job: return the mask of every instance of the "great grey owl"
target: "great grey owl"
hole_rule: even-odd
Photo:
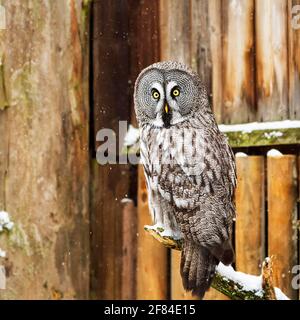
[[[183,237],[183,248],[181,258],[181,274],[184,288],[202,298],[210,286],[217,265],[220,261],[227,265],[233,262],[234,255],[231,243],[232,226],[235,215],[234,192],[236,185],[236,171],[233,153],[225,137],[219,130],[212,112],[207,92],[198,75],[183,64],[169,61],[156,63],[143,70],[136,80],[134,98],[135,108],[140,130],[140,149],[142,162],[146,179],[150,210],[157,230],[163,230],[162,235],[177,239]]]

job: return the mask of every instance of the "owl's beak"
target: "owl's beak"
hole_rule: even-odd
[[[162,115],[162,119],[164,123],[165,128],[169,128],[170,126],[171,119],[172,117],[172,113],[169,106],[167,102],[165,102],[164,107],[164,111]]]
[[[166,102],[164,109],[166,114],[170,113],[169,112],[169,107],[167,103]]]

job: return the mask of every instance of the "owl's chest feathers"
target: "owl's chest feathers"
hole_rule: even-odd
[[[147,128],[142,132],[141,147],[141,151],[142,159],[149,182],[148,183],[150,191],[173,203],[178,207],[183,208],[193,208],[199,200],[200,194],[199,187],[196,180],[200,176],[204,166],[204,152],[202,144],[204,140],[204,134],[199,130],[183,127],[174,126],[169,129],[159,128]]]
[[[178,166],[182,168],[186,167],[186,168],[194,166],[204,152],[203,146],[204,142],[204,131],[188,127],[188,125],[182,125],[180,126],[174,126],[168,129],[164,128],[145,128],[142,132],[142,154],[150,167],[152,175],[160,175],[165,170],[179,170]]]

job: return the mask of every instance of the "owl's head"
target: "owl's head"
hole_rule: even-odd
[[[199,76],[183,64],[176,62],[169,61],[167,62],[161,62],[151,65],[142,71],[136,80],[134,97],[136,114],[140,126],[148,124],[158,127],[164,127],[168,128],[173,125],[193,117],[197,114],[208,111],[209,107],[209,102],[207,92],[204,86],[201,82]]]

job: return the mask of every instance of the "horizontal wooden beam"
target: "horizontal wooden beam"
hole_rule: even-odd
[[[228,138],[229,142],[232,147],[241,147],[260,146],[277,145],[300,144],[300,121],[294,121],[286,120],[284,121],[269,122],[259,123],[252,123],[232,125],[220,125],[219,128]]]
[[[228,141],[232,148],[236,148],[243,147],[264,146],[300,144],[300,121],[285,120],[283,121],[258,123],[253,123],[229,125],[219,125],[219,129],[228,137]],[[132,145],[127,144],[127,146],[123,148],[123,152],[128,154],[139,153],[139,138],[137,135]],[[128,134],[132,135],[132,131]],[[130,140],[132,140],[131,136]]]

